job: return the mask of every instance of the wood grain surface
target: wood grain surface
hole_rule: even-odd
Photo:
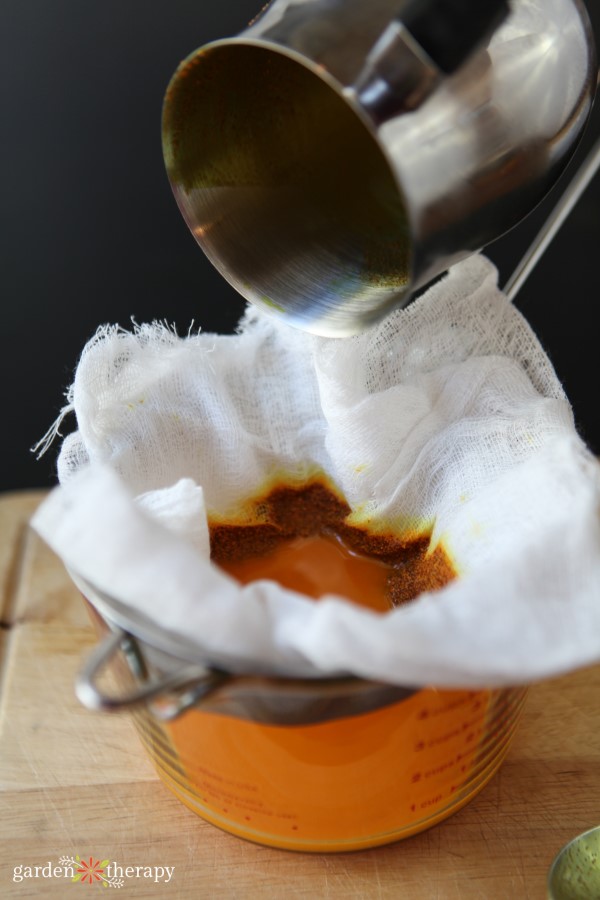
[[[124,867],[175,867],[170,882],[147,877],[126,877],[120,896],[258,900],[347,898],[351,900],[402,898],[409,900],[544,900],[546,872],[564,842],[600,822],[600,666],[531,687],[522,722],[506,761],[487,787],[459,813],[428,831],[394,845],[353,853],[314,855],[288,852],[255,845],[227,834],[197,818],[159,782],[127,715],[92,714],[80,706],[73,693],[74,674],[96,640],[84,605],[57,557],[28,529],[28,521],[43,493],[0,494],[1,717],[0,730],[0,897],[60,897],[95,896],[102,886],[73,884],[68,879],[42,876],[13,880],[15,866],[56,866],[63,855],[110,860]]]

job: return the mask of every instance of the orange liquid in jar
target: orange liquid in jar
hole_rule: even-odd
[[[441,691],[421,688],[400,701],[366,713],[308,725],[267,724],[194,708],[168,724],[159,724],[148,715],[138,722],[140,731],[164,781],[188,806],[206,820],[238,836],[280,848],[322,852],[359,849],[384,844],[428,828],[464,805],[489,779],[501,763],[518,718],[524,695],[523,690]],[[287,540],[261,556],[219,564],[243,583],[266,577],[313,597],[335,592],[380,612],[389,609],[389,580],[399,569],[349,551],[336,537],[324,534]]]
[[[167,724],[141,723],[140,732],[163,780],[187,806],[207,821],[240,837],[279,848],[317,852],[356,850],[384,844],[415,834],[441,821],[466,804],[487,783],[502,762],[519,717],[526,691],[515,689],[491,691],[439,691],[424,688],[404,700],[369,713],[311,725],[292,726],[268,725],[195,709]]]

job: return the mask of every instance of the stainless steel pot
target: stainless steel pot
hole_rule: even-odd
[[[513,0],[492,4],[463,4],[465,34],[482,10],[510,11],[509,16],[492,15],[472,45],[460,47],[461,22],[430,38],[438,19],[430,16],[423,28],[417,10],[435,5],[434,0],[402,4],[395,0],[274,0],[241,35],[206,45],[181,62],[166,91],[163,116],[163,147],[168,176],[183,216],[201,247],[224,276],[246,299],[296,326],[322,335],[343,336],[356,333],[408,301],[415,291],[453,264],[497,238],[527,215],[553,185],[572,156],[590,111],[596,83],[596,58],[590,23],[582,0]]]

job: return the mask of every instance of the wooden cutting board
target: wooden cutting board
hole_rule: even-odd
[[[253,900],[406,898],[410,900],[544,900],[546,872],[561,846],[581,831],[600,823],[600,666],[532,687],[515,741],[499,773],[467,807],[431,830],[393,845],[355,853],[313,855],[287,852],[258,846],[219,831],[190,812],[159,782],[127,715],[94,714],[81,707],[73,693],[74,674],[96,641],[84,605],[59,561],[28,527],[27,522],[43,495],[40,491],[0,495],[1,720],[0,729],[0,897],[78,897],[83,885],[48,873],[64,857],[114,861],[123,868],[138,867],[139,876],[126,876],[120,896]],[[38,876],[12,880],[17,866],[38,867]],[[155,881],[154,867],[174,867],[170,881]],[[89,898],[102,889],[100,883],[85,887]]]

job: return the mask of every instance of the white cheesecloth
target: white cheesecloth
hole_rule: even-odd
[[[348,672],[401,685],[496,686],[529,682],[600,661],[600,467],[575,431],[571,407],[548,359],[528,324],[497,287],[497,270],[480,254],[460,263],[412,304],[356,338],[328,339],[307,335],[255,310],[248,311],[237,335],[191,334],[182,339],[162,324],[141,325],[130,332],[109,325],[102,328],[83,350],[69,398],[78,429],[63,440],[58,465],[59,483],[36,513],[32,524],[71,570],[167,630],[197,643],[198,659],[235,671],[311,676]],[[431,547],[442,541],[460,576],[445,587],[381,615],[331,596],[317,602],[265,580],[242,587],[210,562],[206,511],[227,516],[262,489],[276,470],[298,482],[321,469],[345,495],[356,523],[423,523],[432,529]]]

